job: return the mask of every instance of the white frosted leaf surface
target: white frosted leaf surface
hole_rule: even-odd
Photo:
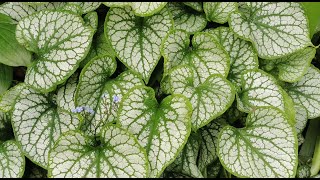
[[[88,13],[83,17],[85,18],[83,18],[86,24],[91,26],[92,29],[96,30],[98,26],[98,16],[97,12],[93,11]]]
[[[121,7],[130,6],[132,9],[134,14],[141,17],[150,16],[162,10],[167,3],[168,2],[103,2],[103,4],[109,7]]]
[[[310,65],[312,60],[315,56],[316,52],[316,49],[312,47],[307,47],[303,49],[292,54],[278,59],[272,60],[262,60],[261,67],[262,65],[262,69],[266,70],[267,72],[271,71],[270,73],[274,74],[282,81],[289,82],[291,83],[299,81],[302,77],[307,71]]]
[[[89,50],[91,41],[93,34],[93,29],[84,25],[84,21],[80,16],[66,12],[44,10],[37,13],[33,14],[22,20],[18,23],[16,31],[16,37],[19,43],[37,55],[32,65],[27,69],[25,83],[32,86],[36,89],[46,92],[53,90],[56,85],[60,84],[76,70],[80,62],[87,54]]]
[[[200,132],[201,142],[202,140],[199,150],[199,155],[198,166],[201,172],[205,171],[206,168],[212,163],[218,159],[217,151],[218,143],[218,137],[219,133],[221,130],[226,124],[225,120],[222,118],[217,118],[199,130]]]
[[[188,9],[189,7],[181,3],[175,2],[169,2],[166,7],[172,14],[174,22],[174,28],[184,30],[192,34],[196,32],[198,32],[205,28],[207,24],[207,21],[204,13],[200,13],[194,10],[196,12],[189,12]]]
[[[79,78],[79,84],[77,88],[76,97],[75,101],[77,106],[88,106],[92,108],[96,106],[101,95],[103,90],[105,81],[107,81],[111,75],[115,72],[117,65],[115,60],[107,55],[103,55],[105,56],[99,56],[91,60],[83,69]]]
[[[144,85],[144,83],[138,74],[131,71],[125,71],[113,79],[110,79],[110,76],[115,72],[117,64],[115,60],[107,55],[103,56],[100,56],[93,59],[85,66],[81,73],[79,84],[77,88],[76,97],[76,102],[77,106],[85,106],[89,107],[94,110],[94,114],[86,117],[86,121],[82,129],[87,133],[91,134],[99,132],[101,127],[105,124],[109,122],[115,122],[116,114],[118,110],[119,102],[115,103],[114,100],[114,96],[117,96],[120,102],[124,95],[128,90],[136,85]]]
[[[229,15],[234,11],[237,10],[238,4],[237,6],[237,2],[204,2],[203,5],[203,9],[206,15],[206,19],[209,21],[217,22],[218,23],[223,24],[227,22],[228,20]]]
[[[58,9],[64,6],[65,4],[65,2],[49,2],[41,4],[35,6],[33,5],[29,5],[22,2],[6,2],[0,5],[0,13],[5,14],[9,16],[18,22],[24,18],[36,12],[47,9],[51,9],[53,10]]]
[[[64,85],[65,86],[60,87],[58,91],[57,92],[57,99],[56,101],[58,106],[66,110],[71,112],[76,106],[75,107],[75,102],[74,100],[77,86],[78,82],[78,73],[74,73],[66,82]]]
[[[197,11],[202,12],[203,10],[203,3],[201,2],[184,2],[182,3],[188,6]]]
[[[125,7],[123,8],[111,8],[108,12],[105,23],[105,31],[106,35],[111,41],[112,46],[116,53],[119,60],[129,68],[139,73],[143,78],[146,83],[148,83],[149,79],[161,56],[160,52],[160,48],[162,40],[173,26],[173,22],[170,13],[165,9],[149,17],[136,17],[130,7]]]
[[[184,174],[185,175],[196,178],[203,178],[203,176],[199,169],[197,165],[197,159],[200,147],[201,141],[198,134],[191,134],[186,144],[183,149],[177,157],[166,169],[166,171],[167,171]]]
[[[119,7],[130,6],[132,2],[103,2],[103,4],[109,7]]]
[[[82,14],[85,14],[93,11],[97,9],[101,4],[101,2],[70,2],[68,3],[76,4],[80,6],[82,11]]]
[[[185,66],[179,66],[170,72],[169,76],[169,82],[171,89],[171,93],[176,94],[181,94],[187,97],[190,101],[192,105],[193,109],[191,121],[192,123],[192,129],[196,130],[204,126],[217,117],[223,114],[231,105],[234,100],[235,96],[235,91],[231,83],[225,78],[218,74],[209,76],[203,84],[198,84],[194,83],[196,78],[194,76],[194,72],[191,67]]]
[[[155,97],[154,89],[143,86],[136,86],[129,91],[123,98],[120,104],[118,115],[119,123],[137,137],[140,143],[146,150],[150,164],[150,177],[159,177],[166,167],[173,162],[185,144],[190,134],[191,128],[190,120],[191,110],[191,104],[184,96],[178,95],[173,95],[167,96],[159,105]]]
[[[20,142],[22,146],[22,150],[27,157],[38,165],[46,169],[48,164],[48,153],[51,148],[60,135],[62,133],[71,130],[77,129],[79,125],[80,121],[76,115],[71,115],[66,111],[59,108],[60,107],[53,106],[53,101],[49,98],[53,98],[48,95],[40,93],[32,89],[25,88],[21,92],[20,96],[15,105],[12,115],[12,125],[15,135],[16,140]]]
[[[99,146],[95,146],[95,140],[91,139],[81,132],[75,131],[71,131],[61,136],[50,153],[49,168],[48,176],[55,178],[146,178],[148,175],[148,165],[147,156],[145,151],[138,142],[136,138],[124,129],[111,125],[105,127],[101,133],[100,139],[101,143]]]
[[[298,134],[302,133],[304,129],[306,126],[308,119],[308,113],[306,108],[305,108],[301,105],[295,104],[296,118],[296,122],[295,127],[297,134]]]
[[[240,38],[236,37],[229,27],[218,27],[218,28],[205,30],[207,31],[206,32],[210,33],[220,44],[228,53],[230,57],[230,70],[228,75],[228,79],[238,87],[242,86],[241,85],[241,74],[246,70],[254,69],[258,69],[259,66],[258,57],[255,51],[250,43]]]
[[[320,116],[320,80],[319,82],[320,77],[320,73],[319,69],[312,65],[311,65],[308,70],[306,74],[302,77],[302,79],[297,82],[290,84],[289,83],[284,87],[292,99],[296,104],[300,104],[304,106],[307,109],[308,113],[308,119],[313,119]]]
[[[18,84],[8,90],[1,96],[0,97],[0,111],[7,112],[9,112],[14,106],[16,99],[18,98],[21,91],[21,90],[25,88],[27,86],[23,83],[19,83],[21,84]]]
[[[203,83],[210,75],[215,74],[220,74],[225,77],[228,75],[230,63],[230,59],[226,51],[221,46],[213,37],[208,34],[203,32],[195,33],[192,39],[192,47],[189,47],[190,42],[189,37],[190,36],[187,32],[180,30],[175,30],[169,33],[169,34],[163,42],[162,47],[162,54],[164,57],[164,74],[166,75],[169,70],[179,65],[183,65],[187,64],[195,69],[195,74],[196,78],[195,83]]]
[[[23,176],[25,165],[25,158],[21,151],[21,149],[17,142],[13,141],[14,140],[10,140],[5,142],[0,142],[0,178],[20,178]]]
[[[135,15],[140,16],[149,16],[154,14],[160,11],[167,3],[168,2],[132,2],[131,6],[135,14]]]
[[[241,80],[242,87],[242,91],[238,94],[240,98],[237,98],[238,107],[239,107],[241,111],[248,112],[256,107],[268,106],[272,106],[277,108],[285,112],[285,102],[281,87],[277,83],[272,76],[266,73],[261,70],[250,70],[243,73]]]
[[[99,132],[101,128],[104,124],[111,123],[115,122],[116,120],[119,104],[123,97],[129,90],[135,86],[140,85],[144,85],[144,83],[140,77],[135,73],[129,70],[130,71],[125,71],[119,75],[114,79],[107,81],[104,86],[101,97],[97,100],[98,102],[93,119],[86,124],[84,128],[87,129],[91,133],[95,132]],[[114,101],[114,97],[118,98],[117,102]]]
[[[240,2],[239,5],[238,11],[233,12],[230,16],[229,24],[232,30],[239,36],[251,41],[257,50],[259,57],[266,59],[272,59],[279,58],[311,45],[311,41],[309,38],[308,21],[300,4],[296,2]]]
[[[296,135],[292,126],[290,125],[282,112],[274,108],[268,107],[270,108],[259,108],[248,115],[246,122],[246,127],[242,128],[236,128],[231,126],[227,126],[222,129],[219,138],[218,155],[221,163],[227,170],[238,177],[263,178],[269,178],[282,177],[291,178],[295,176],[297,166],[298,146]]]

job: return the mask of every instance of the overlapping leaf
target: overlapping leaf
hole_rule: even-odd
[[[296,104],[300,104],[304,106],[306,109],[308,113],[308,119],[313,119],[320,116],[320,80],[319,82],[320,77],[320,73],[319,69],[311,65],[306,73],[298,82],[292,83],[291,84],[287,83],[284,87],[292,99]]]
[[[203,3],[201,2],[184,2],[182,3],[192,8],[197,11],[202,12],[203,10]]]
[[[80,6],[81,10],[80,14],[81,12],[81,14],[85,14],[93,11],[97,9],[101,4],[101,2],[68,2],[68,4],[75,4],[79,6]]]
[[[111,7],[120,7],[131,6],[131,7],[133,11],[136,16],[140,16],[142,17],[154,15],[156,13],[157,13],[162,10],[167,3],[168,2],[104,2],[105,5]]]
[[[220,74],[225,77],[228,75],[230,63],[230,59],[227,53],[212,36],[208,34],[203,32],[195,33],[192,39],[192,47],[189,47],[190,44],[189,35],[187,32],[180,30],[175,30],[170,32],[163,42],[162,47],[162,54],[164,57],[164,75],[167,75],[168,71],[176,66],[181,65],[187,64],[195,69],[195,84],[203,83],[210,75],[215,74]]]
[[[104,126],[101,132],[100,140],[100,144],[95,144],[97,143],[95,139],[87,136],[83,133],[79,131],[70,131],[61,136],[53,148],[50,152],[48,176],[55,178],[114,178],[118,177],[123,178],[144,178],[148,176],[148,161],[146,153],[139,143],[136,138],[127,131],[114,125]]]
[[[110,8],[107,15],[105,23],[105,31],[106,35],[111,41],[112,46],[116,53],[119,60],[125,64],[129,68],[139,73],[143,78],[146,83],[148,83],[149,79],[161,56],[160,51],[160,46],[163,38],[167,35],[173,24],[172,18],[169,12],[165,9],[149,17],[136,17],[130,7],[125,7],[123,8]]]
[[[144,85],[143,81],[139,77],[137,74],[130,71],[126,71],[122,73],[115,79],[109,79],[116,69],[116,61],[108,55],[104,56],[99,56],[88,63],[82,71],[80,76],[80,80],[75,97],[76,101],[76,106],[85,106],[89,107],[94,110],[94,114],[86,117],[85,123],[83,126],[83,130],[91,135],[99,132],[102,126],[108,122],[112,122],[115,120],[118,109],[118,104],[114,102],[114,96],[116,96],[120,101],[125,94],[128,90],[136,85]]]
[[[12,67],[5,65],[0,63],[0,95],[2,95],[11,85],[13,77],[13,71]]]
[[[296,116],[295,115],[296,119],[296,122],[295,127],[297,134],[298,134],[302,133],[304,129],[306,126],[308,119],[308,113],[307,109],[303,106],[299,104],[295,104],[295,108]]]
[[[310,65],[312,60],[315,56],[316,52],[316,49],[312,47],[307,47],[290,55],[286,56],[285,57],[273,60],[261,60],[261,69],[262,69],[278,77],[281,81],[289,82],[291,83],[296,82],[302,78],[303,76],[307,71]]]
[[[49,92],[55,89],[55,87],[65,81],[77,68],[81,60],[84,59],[89,50],[93,33],[92,28],[85,26],[83,20],[80,16],[71,13],[60,11],[55,11],[43,10],[38,13],[33,14],[18,22],[16,33],[16,37],[19,43],[25,46],[29,50],[37,54],[34,62],[32,64],[28,69],[26,75],[25,83],[34,87],[34,88],[43,92]]]
[[[285,112],[290,110],[287,108],[294,108],[292,107],[285,107],[286,102],[285,101],[284,92],[281,87],[277,84],[276,80],[270,75],[266,73],[261,70],[250,70],[243,73],[241,80],[242,87],[242,91],[238,93],[237,100],[239,110],[246,112],[249,112],[257,107],[261,107],[272,106],[277,108]]]
[[[266,108],[258,108],[249,114],[246,123],[246,127],[239,129],[231,126],[227,126],[222,129],[219,137],[218,156],[223,166],[230,172],[238,177],[294,177],[296,172],[297,165],[298,147],[296,134],[293,128],[289,123],[289,121],[281,111],[272,107]]]
[[[9,16],[13,19],[18,22],[24,18],[36,12],[47,9],[51,9],[53,10],[61,8],[64,6],[65,6],[65,2],[47,2],[37,5],[32,5],[21,2],[5,2],[5,3],[0,5],[0,13],[5,14]]]
[[[21,151],[21,149],[20,145],[16,142],[12,140],[8,140],[10,141],[0,142],[0,178],[21,178],[24,172],[25,164],[25,158]]]
[[[241,74],[246,70],[254,69],[258,69],[259,66],[258,57],[255,51],[250,43],[242,39],[237,37],[231,30],[230,28],[226,27],[217,27],[219,28],[211,29],[207,29],[206,32],[210,33],[220,44],[228,53],[230,57],[230,70],[228,76],[228,80],[229,80],[235,84],[237,88],[239,88],[241,84]]]
[[[151,88],[144,86],[135,86],[124,96],[120,104],[118,115],[118,122],[136,136],[140,143],[146,150],[150,164],[150,177],[159,177],[166,167],[174,161],[186,143],[191,131],[190,116],[191,116],[192,108],[190,103],[183,95],[171,95],[162,100],[160,104],[156,101],[154,90]]]
[[[14,86],[7,91],[1,96],[0,97],[0,111],[7,112],[11,111],[14,106],[16,102],[16,100],[19,96],[22,89],[26,87],[25,83],[21,83]]]
[[[14,136],[12,130],[10,119],[10,115],[9,113],[5,113],[0,111],[0,178],[19,178],[23,176],[25,165],[25,158],[23,154],[22,155],[21,147],[17,142],[13,140]]]
[[[183,149],[174,161],[167,167],[166,171],[169,171],[183,174],[191,177],[198,178],[203,178],[203,176],[197,165],[197,159],[201,143],[201,140],[198,133],[194,133],[189,136],[188,141]]]
[[[296,2],[240,2],[239,4],[238,11],[233,12],[230,16],[229,20],[229,24],[232,30],[239,36],[252,42],[254,47],[256,48],[259,56],[264,59],[276,59],[295,52],[296,51],[312,45],[311,41],[309,37],[308,22],[303,10],[300,4]]]
[[[194,10],[192,12],[192,9],[189,7],[181,3],[175,2],[170,2],[166,7],[172,14],[174,22],[174,28],[177,29],[185,30],[187,32],[191,34],[193,34],[200,31],[206,27],[207,23],[204,12],[203,14]],[[190,10],[190,8],[191,9],[191,13]]]
[[[237,3],[238,2],[204,2],[203,4],[203,8],[206,15],[206,19],[209,21],[217,22],[218,23],[223,24],[227,22],[228,20],[229,15],[234,11],[236,11],[238,6]]]
[[[28,88],[24,88],[21,92],[12,112],[12,125],[15,135],[16,140],[21,143],[23,152],[27,157],[38,165],[46,169],[48,164],[48,153],[60,135],[62,133],[71,130],[77,129],[80,123],[79,117],[75,114],[71,114],[67,111],[62,109],[55,104],[52,94],[43,94],[32,89]]]
[[[57,92],[57,98],[56,100],[57,106],[62,108],[66,110],[71,112],[71,111],[76,108],[74,98],[75,100],[75,95],[78,82],[78,73],[74,73],[66,82],[62,87],[61,86]]]
[[[16,22],[10,18],[10,17],[0,13],[0,35],[1,33],[0,40],[0,63],[2,63],[9,66],[28,66],[31,62],[31,53],[28,51],[22,46],[17,42],[15,33],[16,29]]]
[[[96,31],[98,26],[98,16],[97,12],[93,11],[94,12],[90,12],[85,15],[83,19],[84,19],[84,20],[87,25],[92,26],[90,27]]]
[[[184,65],[186,66],[179,66],[173,69],[169,74],[169,78],[168,82],[170,87],[171,93],[176,94],[182,94],[186,96],[190,101],[192,105],[193,109],[191,121],[192,123],[192,129],[196,131],[198,129],[204,126],[217,117],[224,113],[231,105],[234,100],[235,96],[235,91],[232,84],[225,78],[218,74],[214,74],[210,76],[201,84],[196,83],[196,78],[194,71],[191,67]]]
[[[99,25],[95,34],[93,38],[91,48],[88,54],[84,60],[82,61],[81,62],[80,66],[83,67],[92,59],[97,56],[109,55],[110,56],[115,59],[116,55],[112,47],[110,40],[105,37],[104,31],[104,27],[103,25]]]
[[[206,172],[206,170],[210,164],[214,163],[214,161],[218,160],[217,150],[218,144],[218,137],[219,133],[224,126],[227,125],[225,119],[220,117],[220,118],[214,120],[207,125],[200,129],[200,136],[202,141],[201,142],[198,162],[198,166],[201,172]]]

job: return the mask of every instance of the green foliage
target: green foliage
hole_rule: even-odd
[[[318,177],[320,168],[320,61],[319,57],[320,3],[300,2],[5,2],[0,4],[0,178],[117,178],[248,178],[276,177],[291,178]]]

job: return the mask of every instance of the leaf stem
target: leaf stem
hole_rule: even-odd
[[[311,176],[317,175],[320,169],[320,135],[318,135],[316,139],[316,142],[313,156],[312,163],[310,171],[311,172]]]
[[[299,152],[299,158],[303,163],[307,164],[312,157],[314,152],[314,148],[316,143],[316,138],[318,135],[318,133],[320,125],[320,119],[318,118],[316,119],[311,119],[309,123],[304,143],[303,143]]]

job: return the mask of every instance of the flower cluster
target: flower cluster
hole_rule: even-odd
[[[87,106],[79,106],[81,107],[77,107],[71,111],[74,113],[77,113],[86,112],[91,114],[92,116],[94,114],[94,110],[91,108]]]

